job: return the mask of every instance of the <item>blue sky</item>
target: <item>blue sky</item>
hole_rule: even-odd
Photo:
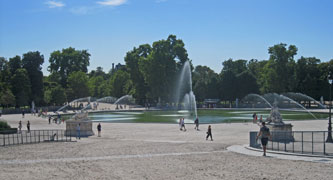
[[[45,56],[45,62],[43,66],[43,72],[47,74],[48,59],[51,52],[72,46],[77,49],[88,49],[91,55],[89,71],[100,65],[107,72],[111,67],[111,63],[124,63],[124,57],[128,51],[141,44],[153,42],[162,39],[166,39],[169,34],[174,34],[184,42],[190,58],[194,65],[207,65],[216,72],[220,72],[222,68],[222,62],[230,58],[237,59],[268,59],[268,47],[282,42],[296,45],[299,50],[296,58],[302,56],[319,58],[322,62],[333,59],[333,1],[326,0],[179,0],[0,0],[0,56],[8,58],[31,51],[39,51]]]

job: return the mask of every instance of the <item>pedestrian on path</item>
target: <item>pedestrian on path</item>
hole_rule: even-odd
[[[18,129],[19,127],[19,133],[21,133],[22,126],[22,122],[20,120],[19,123]]]
[[[182,132],[182,118],[180,118],[179,121],[179,127]]]
[[[28,121],[27,126],[28,133],[30,133],[30,121]]]
[[[98,133],[98,137],[101,137],[101,124],[99,123],[97,127]]]
[[[76,139],[80,139],[80,122],[77,126],[77,134]]]
[[[208,127],[206,139],[207,141],[209,136],[211,138],[211,142],[212,140],[213,142],[212,135],[211,125],[208,126]]]
[[[195,128],[193,129],[199,130],[199,121],[198,117],[196,117],[195,124]]]
[[[182,118],[181,123],[181,127],[185,132],[186,130],[185,125],[184,118]]]
[[[268,142],[268,138],[272,139],[271,138],[271,136],[269,128],[265,126],[265,122],[262,122],[262,127],[260,129],[259,133],[256,138],[257,141],[258,137],[261,137],[261,143],[263,147],[263,156],[266,156],[266,147]]]

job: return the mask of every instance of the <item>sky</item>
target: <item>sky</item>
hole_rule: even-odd
[[[151,44],[155,41],[165,39],[172,33],[184,42],[193,65],[206,65],[218,73],[222,70],[222,61],[231,58],[235,60],[240,59],[252,59],[265,60],[269,59],[268,48],[276,44],[283,43],[296,45],[298,49],[297,59],[301,57],[317,57],[323,62],[333,59],[333,1],[329,0],[0,0],[0,55],[6,59],[32,51],[39,51],[44,55],[43,74],[50,74],[47,70],[50,53],[64,48],[73,47],[79,50],[87,49],[91,55],[89,71],[101,66],[104,71],[110,71],[113,62],[124,64],[124,58],[127,52],[142,44]]]

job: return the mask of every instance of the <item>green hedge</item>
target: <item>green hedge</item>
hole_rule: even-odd
[[[8,124],[8,123],[4,121],[0,121],[0,130],[7,130],[11,128]]]

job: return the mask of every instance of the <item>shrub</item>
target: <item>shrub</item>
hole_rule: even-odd
[[[8,124],[8,123],[4,121],[0,121],[0,130],[6,130],[11,128]]]

